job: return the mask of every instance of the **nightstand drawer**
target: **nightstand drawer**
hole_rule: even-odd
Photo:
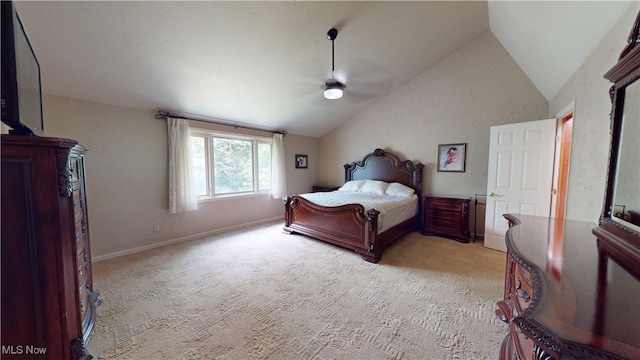
[[[458,212],[462,210],[463,203],[462,202],[446,200],[434,198],[429,198],[428,202],[428,206],[432,209],[439,209]]]

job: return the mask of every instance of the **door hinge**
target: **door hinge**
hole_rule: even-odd
[[[557,190],[555,189],[551,189],[551,195],[556,195],[557,194]]]

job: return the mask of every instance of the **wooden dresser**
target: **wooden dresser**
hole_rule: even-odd
[[[95,321],[95,309],[99,304],[98,293],[93,292],[88,220],[84,176],[84,155],[86,150],[75,141],[66,139],[23,136],[1,135],[2,178],[1,274],[2,278],[1,314],[2,326],[1,340],[3,356],[14,355],[19,358],[57,359],[92,359],[86,347]]]
[[[505,214],[511,226],[506,234],[507,258],[504,297],[498,304],[497,316],[509,323],[509,332],[501,347],[500,359],[640,359],[640,280],[598,250],[597,240],[592,231],[596,224],[580,221],[560,220],[541,217]]]
[[[461,242],[469,242],[470,235],[469,226],[469,213],[470,197],[464,197],[424,196],[423,201],[422,235],[438,235],[452,238]]]

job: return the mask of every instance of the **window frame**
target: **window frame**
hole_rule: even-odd
[[[273,172],[274,174],[273,161],[274,142],[272,137],[242,134],[201,128],[190,127],[190,137],[199,137],[204,138],[205,145],[206,185],[206,195],[198,195],[198,201],[207,201],[240,197],[271,195],[273,188]],[[215,159],[213,153],[213,146],[214,138],[251,141],[252,145],[251,157],[252,169],[252,190],[246,191],[218,194],[214,193],[215,185]],[[258,144],[268,144],[271,148],[271,185],[269,189],[259,190],[259,175]]]

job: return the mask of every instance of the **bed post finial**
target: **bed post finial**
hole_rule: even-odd
[[[370,209],[370,210],[366,212],[366,215],[369,220],[369,232],[377,232],[377,223],[378,215],[381,213],[375,209]]]

